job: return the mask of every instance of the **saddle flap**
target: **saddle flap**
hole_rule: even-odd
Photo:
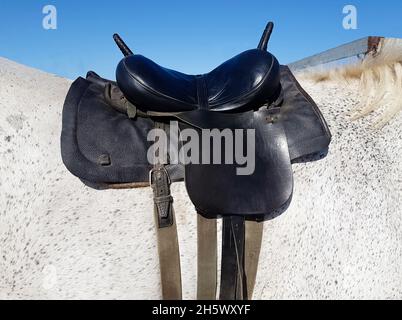
[[[189,195],[198,212],[206,217],[212,217],[230,215],[243,215],[249,218],[258,218],[269,219],[283,212],[290,201],[293,189],[293,176],[285,132],[280,122],[268,123],[269,112],[265,109],[255,112],[251,126],[246,125],[236,128],[242,130],[243,141],[235,141],[235,147],[243,150],[232,150],[228,153],[221,149],[221,158],[222,164],[214,164],[213,146],[206,148],[202,145],[200,157],[204,162],[209,156],[211,164],[196,164],[192,163],[185,166],[185,183]],[[227,164],[228,156],[232,152],[237,155],[246,153],[247,162],[240,165],[234,160],[232,164]],[[238,139],[240,131],[230,130]],[[246,138],[249,133],[251,137]],[[254,148],[249,146],[254,144]]]

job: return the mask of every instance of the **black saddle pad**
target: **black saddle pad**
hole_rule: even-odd
[[[191,164],[185,166],[174,164],[166,166],[173,181],[185,180],[189,196],[199,212],[208,217],[236,214],[272,218],[283,211],[291,199],[293,184],[291,163],[316,155],[320,156],[325,154],[331,139],[329,130],[320,112],[314,102],[301,87],[286,66],[282,66],[280,71],[283,100],[267,109],[265,105],[258,111],[241,114],[240,128],[256,130],[256,147],[255,172],[248,176],[239,176],[236,171],[237,166]],[[112,108],[104,95],[106,83],[115,84],[111,81],[92,77],[87,79],[79,78],[73,83],[66,98],[63,111],[63,124],[61,144],[63,162],[70,171],[91,187],[98,188],[133,187],[148,185],[149,172],[153,166],[147,161],[147,151],[152,144],[147,140],[148,132],[154,128],[154,120],[150,118],[136,117],[132,119]],[[186,124],[181,123],[182,130]]]
[[[97,79],[92,76],[90,80],[79,78],[73,83],[68,93],[64,105],[62,119],[61,150],[63,162],[71,173],[78,177],[91,187],[98,188],[118,187],[119,184],[130,184],[134,187],[140,187],[146,185],[149,181],[149,170],[153,168],[147,159],[147,151],[151,145],[147,140],[147,135],[154,127],[154,122],[149,118],[142,118],[130,119],[125,115],[112,108],[104,98],[105,84],[114,82],[99,78]],[[184,169],[180,166],[168,166],[168,170],[173,181],[183,180]]]

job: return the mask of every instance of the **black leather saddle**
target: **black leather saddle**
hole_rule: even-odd
[[[304,91],[287,66],[280,65],[276,58],[266,50],[273,26],[270,22],[265,30],[257,49],[248,50],[228,60],[210,72],[202,75],[189,75],[162,67],[142,55],[134,54],[116,34],[114,39],[125,56],[117,66],[115,82],[105,79],[90,71],[85,78],[78,78],[72,85],[64,103],[61,143],[62,158],[67,168],[87,185],[98,189],[153,186],[155,198],[155,210],[160,229],[174,225],[172,200],[168,186],[171,182],[184,180],[190,198],[198,214],[209,220],[224,216],[224,225],[222,270],[232,270],[235,276],[228,276],[229,272],[222,272],[221,298],[239,298],[248,296],[239,284],[239,279],[247,278],[238,275],[245,272],[240,261],[244,261],[244,220],[259,221],[271,219],[284,212],[291,200],[293,188],[292,163],[320,159],[326,155],[331,138],[328,127],[317,106],[308,94]],[[180,134],[191,128],[201,142],[206,129],[215,130],[240,139],[240,153],[251,150],[254,159],[247,163],[237,163],[215,162],[212,154],[215,150],[211,145],[199,149],[198,160],[190,163],[177,162],[171,149],[162,163],[149,161],[149,151],[153,144],[148,135],[155,129],[161,129],[172,139],[176,123]],[[221,160],[235,156],[236,150],[223,151],[230,139],[223,135],[220,146]],[[181,140],[178,146],[182,148],[189,141]]]

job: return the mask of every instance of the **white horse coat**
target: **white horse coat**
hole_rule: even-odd
[[[61,110],[71,81],[0,59],[0,298],[49,299],[161,299],[158,260],[153,215],[152,192],[148,189],[95,191],[85,186],[64,167],[60,154]],[[357,81],[346,89],[335,81],[319,83],[304,81],[303,85],[317,103],[329,125],[333,138],[327,157],[321,161],[294,165],[295,186],[293,200],[288,210],[275,220],[266,222],[254,299],[285,299],[402,298],[402,164],[402,115],[400,114],[378,132],[370,126],[371,116],[352,123],[346,116],[358,103],[354,97],[358,86]],[[181,182],[173,186],[181,252],[184,298],[193,299],[196,294],[196,214]]]

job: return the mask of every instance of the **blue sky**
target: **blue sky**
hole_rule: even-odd
[[[112,34],[118,31],[134,52],[142,54],[154,60],[161,65],[188,73],[205,73],[225,60],[245,50],[256,47],[267,20],[273,20],[276,25],[269,50],[276,55],[282,64],[288,63],[346,42],[370,35],[379,35],[389,37],[402,37],[402,2],[398,0],[369,1],[355,0],[342,1],[338,0],[325,1],[311,0],[302,1],[286,0],[247,1],[243,0],[166,1],[90,0],[85,1],[65,0],[1,0],[0,9],[0,56],[53,73],[73,79],[89,70],[94,70],[105,77],[114,78],[114,70],[121,56],[112,39]],[[343,6],[353,4],[357,8],[358,30],[345,30],[342,26],[343,16]],[[57,7],[57,30],[45,30],[42,26],[42,8],[49,4]]]

